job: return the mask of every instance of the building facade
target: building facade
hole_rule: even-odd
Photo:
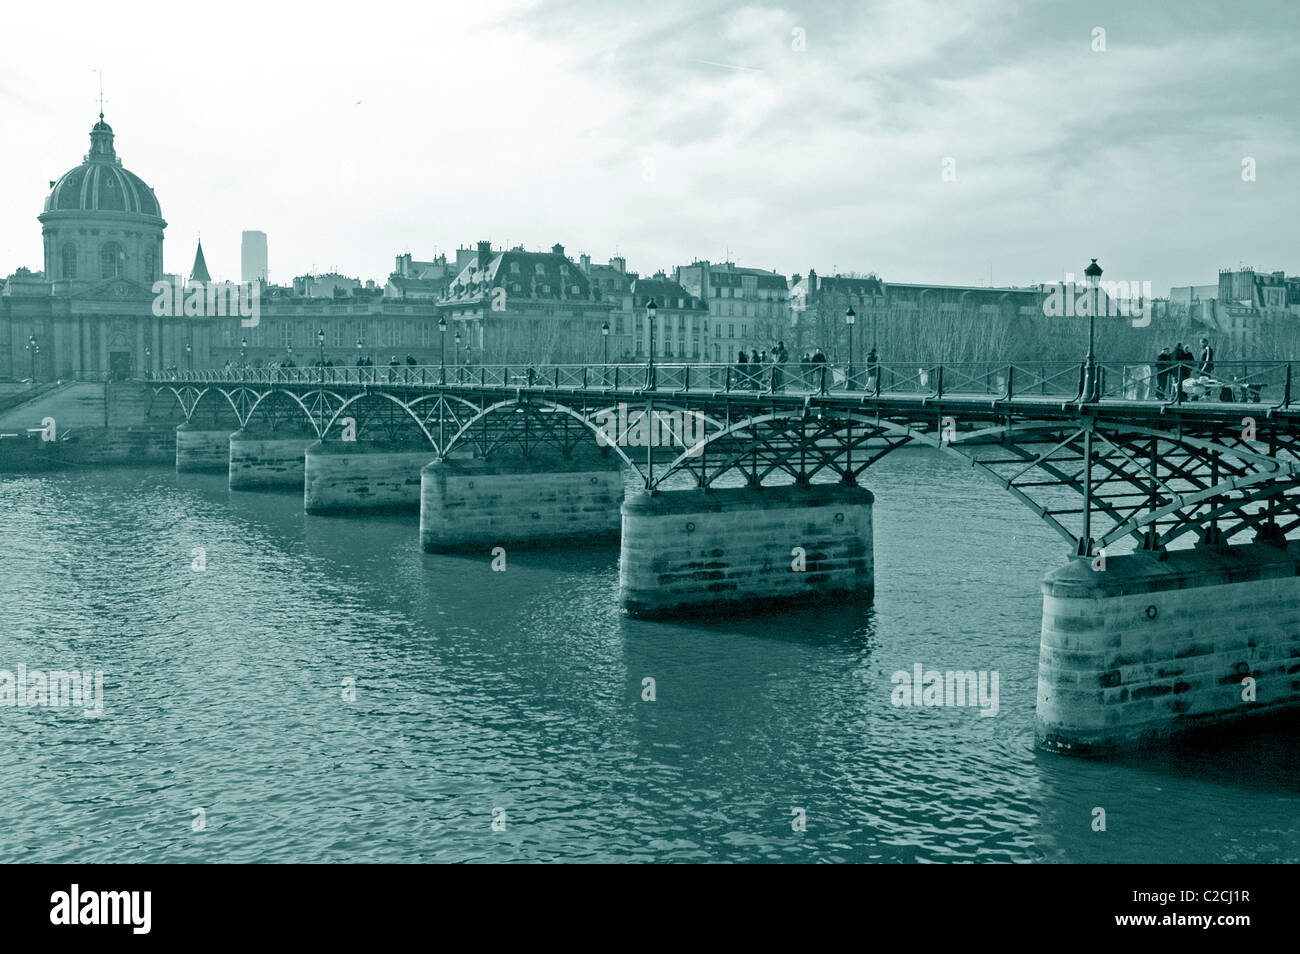
[[[769,351],[780,340],[789,345],[790,318],[789,286],[785,276],[772,271],[738,266],[731,262],[717,264],[699,260],[675,269],[674,279],[685,290],[705,303],[709,320],[698,320],[692,315],[686,323],[690,351],[697,345],[710,362],[735,362],[739,349]]]
[[[563,245],[555,244],[549,252],[529,252],[520,247],[496,251],[485,241],[477,243],[474,255],[462,258],[464,265],[437,306],[440,317],[447,325],[449,355],[455,339],[458,361],[461,349],[487,363],[571,363],[600,361],[603,348],[602,328],[618,305],[598,294],[586,272],[565,254]]]
[[[385,287],[334,273],[298,276],[290,286],[266,285],[263,233],[243,233],[241,273],[264,276],[257,282],[259,313],[255,321],[232,313],[187,317],[177,309],[160,309],[155,283],[164,282],[188,297],[192,290],[229,292],[232,286],[211,277],[199,243],[187,282],[163,272],[164,222],[157,197],[143,179],[124,168],[116,152],[114,131],[101,117],[90,132],[91,146],[82,163],[52,182],[39,220],[44,241],[44,270],[18,269],[0,283],[0,380],[128,377],[146,371],[164,373],[171,369],[222,367],[226,362],[315,364],[321,357],[320,332],[325,334],[325,361],[352,365],[362,355],[380,365],[408,355],[427,365],[438,362],[437,301],[443,294],[453,270],[445,262],[415,263],[400,255],[396,271]]]

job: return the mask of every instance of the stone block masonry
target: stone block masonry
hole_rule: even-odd
[[[1076,559],[1045,577],[1035,735],[1041,749],[1070,754],[1099,755],[1144,747],[1196,728],[1238,722],[1300,705],[1300,544],[1251,543],[1154,554],[1140,553],[1108,557],[1105,570],[1093,570],[1088,560]]]
[[[0,472],[22,472],[32,470],[45,470],[94,465],[116,465],[171,464],[175,454],[175,430],[170,424],[160,427],[123,427],[71,428],[60,432],[57,441],[44,441],[34,434],[0,439]]]
[[[176,427],[175,465],[178,472],[225,472],[229,466],[230,427],[215,429],[205,429],[186,423]]]
[[[304,485],[306,447],[315,442],[315,437],[288,433],[259,433],[246,430],[241,430],[229,435],[229,486],[231,490],[291,489],[300,492]]]
[[[425,552],[489,552],[495,546],[526,546],[559,542],[597,544],[617,541],[624,488],[622,473],[616,459],[591,454],[572,461],[553,459],[530,461],[514,458],[497,461],[436,461],[423,468],[420,501],[420,540]]]
[[[629,496],[622,508],[620,590],[622,605],[634,616],[653,618],[752,611],[778,604],[819,604],[830,598],[869,600],[873,592],[873,495],[864,488],[832,485],[673,491]]]
[[[421,500],[422,468],[436,456],[432,446],[409,447],[361,442],[313,442],[305,451],[304,509],[313,514],[362,512],[381,509],[418,512]]]

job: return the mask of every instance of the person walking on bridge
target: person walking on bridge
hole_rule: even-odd
[[[1155,361],[1156,399],[1161,400],[1166,400],[1172,395],[1169,388],[1172,371],[1173,359],[1168,346],[1163,346]]]
[[[827,358],[820,348],[816,348],[810,359],[810,366],[812,370],[810,376],[810,388],[822,389],[826,372],[827,362]]]
[[[1206,376],[1211,375],[1214,369],[1214,351],[1206,337],[1201,337],[1199,342],[1201,347],[1201,351],[1199,363],[1197,369],[1199,375]]]

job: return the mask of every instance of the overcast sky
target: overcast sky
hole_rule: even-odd
[[[105,78],[106,111],[123,164],[154,187],[166,219],[165,268],[188,273],[199,232],[214,277],[238,279],[240,230],[267,231],[273,281],[328,268],[382,281],[402,250],[423,258],[483,239],[537,249],[559,243],[603,262],[618,250],[643,275],[700,257],[792,272],[877,271],[887,280],[987,285],[1052,281],[1098,257],[1109,280],[1150,280],[1157,295],[1173,284],[1213,283],[1219,267],[1245,264],[1300,273],[1299,3],[1275,2],[982,2],[712,3],[707,0],[407,3],[80,3],[55,6],[8,4],[0,84],[5,175],[0,176],[0,274],[42,262],[39,215],[49,184],[87,153],[101,67]],[[1255,159],[1256,181],[1242,181],[1243,158]],[[944,158],[954,159],[955,181],[943,181]],[[1094,51],[1096,26],[1104,29],[1105,52]]]

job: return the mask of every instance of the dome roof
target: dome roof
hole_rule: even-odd
[[[152,189],[139,177],[122,167],[113,147],[113,132],[101,115],[91,132],[91,150],[81,165],[64,174],[54,185],[45,203],[44,212],[90,212],[101,211],[130,213],[161,218],[160,208]]]

